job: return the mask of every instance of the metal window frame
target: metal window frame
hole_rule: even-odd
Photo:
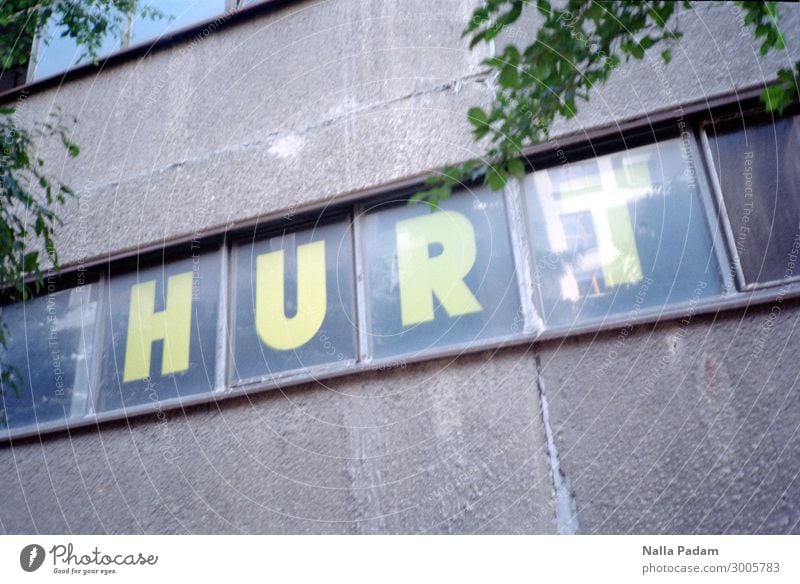
[[[105,274],[99,273],[95,279],[87,283],[68,285],[60,283],[45,293],[38,294],[23,302],[27,302],[48,297],[50,293],[63,293],[77,289],[83,286],[92,286],[96,288],[90,293],[96,298],[94,322],[86,327],[81,326],[81,344],[85,351],[88,344],[85,337],[86,329],[90,329],[92,354],[85,355],[86,383],[86,402],[83,412],[68,420],[57,420],[40,423],[36,422],[28,426],[20,426],[20,432],[32,427],[38,428],[52,425],[57,428],[65,428],[67,421],[81,422],[86,419],[92,424],[99,396],[99,391],[95,392],[96,382],[99,378],[102,348],[98,346],[98,342],[102,342],[106,315],[104,298],[107,288]],[[0,430],[0,446],[6,439],[14,437],[14,430]],[[0,303],[0,318],[4,316],[5,305]],[[72,381],[73,385],[81,373],[78,369]],[[25,324],[29,323],[26,317]],[[32,364],[28,363],[28,369]]]
[[[106,300],[110,290],[108,283],[108,276],[103,272],[98,279],[98,304],[96,310],[96,320],[94,327],[92,345],[94,352],[91,361],[91,373],[88,381],[91,404],[84,417],[91,418],[97,414],[100,395],[99,381],[102,371],[102,356],[106,333],[105,325],[109,314],[109,304]]]
[[[356,305],[355,313],[357,330],[356,342],[357,346],[356,356],[359,362],[368,363],[372,362],[372,354],[369,331],[369,312],[367,308],[367,289],[365,267],[364,250],[362,244],[364,240],[364,228],[363,224],[366,211],[364,204],[355,204],[351,218],[352,247],[354,254],[354,294]]]
[[[717,215],[720,226],[725,239],[726,247],[729,251],[731,261],[726,265],[731,268],[735,277],[736,286],[741,292],[754,288],[749,288],[745,279],[741,262],[738,252],[736,251],[735,238],[730,221],[728,211],[726,207],[717,170],[715,166],[713,154],[707,132],[707,127],[712,124],[711,119],[700,124],[697,132],[700,138],[700,145],[703,151],[705,165],[707,169],[707,176],[713,197],[713,201],[718,210]]]
[[[708,133],[708,128],[714,124],[713,118],[699,123],[698,133],[700,137],[701,145],[705,155],[704,159],[708,167],[707,171],[714,199],[719,211],[719,218],[726,240],[731,260],[731,266],[735,268],[737,285],[741,291],[752,291],[766,289],[773,289],[779,286],[800,282],[800,273],[789,278],[774,280],[748,282],[737,250],[735,236],[725,202],[718,174]],[[776,117],[775,121],[795,117],[800,119],[800,113]],[[749,116],[746,113],[735,117],[746,123]]]
[[[116,47],[106,55],[98,56],[98,59],[105,59],[139,45],[146,45],[151,42],[157,42],[158,38],[134,44],[131,43],[133,33],[134,13],[126,13],[122,34]],[[38,81],[35,76],[40,60],[43,36],[47,23],[45,22],[40,25],[33,38],[25,83],[28,84]],[[244,0],[224,0],[224,7],[220,15],[227,14],[238,9],[242,5]],[[86,64],[78,63],[72,66],[56,72],[53,76],[61,77],[70,71]],[[196,21],[182,28],[189,29],[210,21],[208,17]]]
[[[353,359],[232,382],[232,330],[235,305],[234,282],[237,243],[244,233],[252,233],[257,226],[266,225],[270,231],[304,229],[305,221],[287,221],[285,211],[217,232],[192,237],[211,244],[216,237],[222,240],[216,252],[221,254],[217,341],[215,355],[215,387],[210,391],[102,412],[94,408],[81,417],[0,431],[0,444],[12,440],[127,419],[138,415],[157,414],[245,395],[337,378],[345,375],[403,367],[410,363],[446,358],[453,359],[461,355],[511,346],[617,330],[623,327],[650,325],[691,315],[697,316],[800,297],[799,281],[787,282],[777,294],[775,288],[762,286],[757,289],[737,289],[727,268],[734,261],[735,252],[724,232],[726,215],[720,201],[719,185],[714,183],[715,173],[703,132],[705,119],[690,125],[690,152],[694,159],[702,210],[706,216],[712,247],[720,264],[724,293],[696,300],[642,309],[634,316],[626,312],[567,325],[547,326],[543,319],[533,260],[523,182],[513,179],[508,182],[503,195],[524,322],[521,332],[375,359],[369,347],[367,298],[364,278],[363,229],[363,211],[380,199],[397,198],[420,187],[423,176],[384,186],[369,193],[357,193],[342,199],[339,206],[349,217],[352,241],[356,338],[356,355]],[[143,256],[131,250],[89,267],[98,273],[98,316],[95,324],[89,392],[95,402],[100,394],[101,358],[106,332],[111,267]],[[302,210],[302,214],[323,220],[331,203],[322,203]],[[178,248],[190,241],[184,237],[142,252]],[[582,148],[592,144],[589,139],[575,144]],[[620,150],[626,148],[625,135],[621,133]],[[333,212],[330,219],[343,218],[344,213]],[[652,143],[670,139],[653,135]],[[541,169],[557,165],[554,161]]]
[[[240,379],[235,378],[231,365],[235,364],[235,334],[231,334],[221,341],[227,345],[225,369],[230,368],[225,377],[225,386],[219,392],[228,394],[241,388],[268,386],[276,388],[286,383],[297,383],[298,373],[305,372],[309,380],[317,380],[341,369],[349,370],[361,360],[361,349],[359,307],[364,303],[360,302],[356,283],[354,280],[353,296],[356,331],[354,335],[354,358],[319,364],[297,370],[293,369]],[[346,214],[334,212],[324,219],[321,215],[312,225],[307,221],[301,221],[296,225],[273,225],[269,223],[264,227],[255,226],[246,233],[254,233],[250,239],[253,243],[273,238],[283,233],[294,235],[299,232],[319,226],[345,223],[352,239],[355,231],[352,211]],[[247,239],[242,235],[230,237],[226,276],[229,280],[226,287],[228,294],[226,301],[226,331],[234,331],[236,312],[236,295],[233,289],[233,283],[236,279],[239,248]],[[351,248],[354,254],[354,273],[356,270],[356,241],[351,241]]]
[[[536,295],[531,282],[529,267],[525,259],[530,249],[527,243],[527,232],[524,228],[525,216],[512,216],[509,199],[516,208],[524,198],[518,188],[516,194],[510,178],[500,194],[505,212],[505,220],[508,228],[509,244],[513,256],[512,263],[517,284],[516,289],[520,299],[520,310],[523,316],[523,323],[520,333],[509,333],[443,345],[439,347],[427,348],[421,351],[401,351],[388,356],[376,358],[369,340],[370,320],[367,304],[366,265],[363,247],[366,243],[363,233],[363,219],[379,201],[355,204],[353,216],[358,218],[358,231],[354,249],[357,250],[355,269],[357,281],[360,285],[359,296],[364,301],[358,302],[356,313],[359,332],[359,342],[363,341],[363,352],[358,354],[359,360],[381,370],[412,362],[426,361],[443,351],[442,356],[457,356],[471,351],[472,346],[477,351],[512,343],[522,334],[528,339],[535,339],[543,330],[534,299]],[[473,183],[462,183],[464,197],[476,187]],[[401,202],[405,197],[402,195],[390,198],[390,202]]]
[[[696,195],[699,208],[704,217],[712,253],[718,264],[722,293],[695,300],[689,300],[661,305],[639,308],[637,317],[631,317],[631,312],[617,312],[562,324],[547,324],[537,270],[535,259],[535,246],[530,238],[530,231],[526,231],[528,235],[530,256],[529,265],[535,278],[537,297],[536,304],[539,312],[542,316],[544,328],[538,336],[539,340],[546,340],[614,330],[631,326],[683,318],[688,314],[711,313],[716,306],[721,306],[723,300],[736,292],[726,272],[727,252],[720,243],[721,239],[718,227],[711,212],[709,187],[705,178],[703,159],[693,137],[693,132],[688,131],[689,156],[696,167]],[[594,154],[588,157],[576,158],[564,164],[558,161],[535,170],[537,171],[577,164],[650,144],[657,144],[672,140],[681,141],[685,135],[678,132],[673,135],[653,135],[653,140],[632,146],[623,140],[620,147]],[[523,179],[521,183],[525,228],[529,230],[527,200]],[[525,180],[532,174],[527,173]]]
[[[505,202],[515,268],[515,274],[517,278],[523,321],[522,334],[538,335],[546,330],[546,326],[542,311],[541,291],[536,276],[536,268],[533,256],[533,248],[529,233],[526,197],[524,191],[523,182],[513,176],[505,185]]]
[[[698,140],[698,134],[702,134],[702,126],[691,132],[690,143],[690,152],[698,167],[696,171],[700,201],[706,218],[706,222],[712,242],[712,247],[715,253],[720,270],[723,283],[723,295],[729,296],[738,292],[737,285],[740,268],[735,248],[731,248],[721,223],[723,219],[727,218],[723,209],[715,205],[715,193],[720,189],[714,187],[713,180],[717,178],[712,165],[713,161],[709,157],[709,151],[705,150],[705,144],[702,140],[702,135]],[[701,172],[705,180],[700,180]]]
[[[215,385],[214,392],[224,393],[228,385],[229,375],[229,365],[232,361],[232,346],[229,333],[232,329],[232,324],[230,310],[231,298],[233,294],[230,266],[233,252],[227,238],[224,238],[219,250],[220,256],[220,278],[219,303],[217,317],[217,334],[215,360]]]

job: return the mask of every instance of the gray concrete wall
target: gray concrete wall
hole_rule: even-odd
[[[638,328],[609,368],[602,365],[619,337],[613,332],[366,374],[194,408],[159,420],[152,416],[0,446],[0,530],[7,532],[446,532],[557,532],[577,527],[580,532],[800,532],[798,431],[800,424],[793,361],[798,306],[785,306],[759,352],[753,338],[762,333],[769,307]],[[68,264],[328,201],[479,154],[464,120],[467,107],[488,102],[493,86],[479,65],[490,48],[469,51],[460,34],[474,1],[386,2],[334,0],[298,3],[247,22],[28,97],[18,104],[22,124],[43,118],[54,105],[79,119],[72,138],[83,147],[79,159],[62,164],[63,150],[47,143],[41,153],[79,193],[58,236],[63,261]],[[624,65],[574,121],[558,126],[556,134],[587,129],[752,86],[800,55],[794,35],[786,52],[762,60],[729,7],[679,15],[686,35],[666,70],[653,60]],[[798,29],[800,9],[784,5],[786,31]],[[522,23],[505,36],[520,43],[526,28]],[[543,422],[541,392],[549,399],[549,428]]]
[[[0,526],[5,532],[196,533],[216,532],[277,533],[503,533],[554,532],[556,519],[534,367],[529,350],[523,348],[410,365],[391,373],[375,372],[194,408],[159,420],[155,415],[62,436],[30,440],[2,448],[3,475]]]
[[[745,312],[692,317],[656,326],[642,326],[629,335],[620,330],[548,344],[540,347],[541,373],[563,474],[570,480],[582,533],[800,533],[800,398],[796,355],[800,346],[798,306],[775,303]]]

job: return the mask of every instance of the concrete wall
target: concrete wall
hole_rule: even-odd
[[[457,533],[470,532],[551,532],[556,528],[534,365],[526,348],[407,366],[391,374],[376,372],[191,409],[159,421],[154,415],[60,437],[3,447],[3,464],[10,470],[4,477],[0,522],[5,531],[41,532],[186,533],[208,532],[345,533],[407,532]]]
[[[618,345],[618,332],[436,361],[198,407],[157,420],[154,416],[0,445],[0,530],[7,532],[436,532],[800,532],[800,415],[793,362],[798,306],[783,305],[777,324],[763,333],[770,306],[639,328],[627,336],[608,368],[608,356]],[[481,153],[464,122],[467,107],[488,102],[493,86],[479,65],[490,49],[468,50],[460,35],[473,1],[335,1],[298,3],[204,37],[28,96],[18,104],[22,124],[43,118],[54,105],[79,119],[73,138],[83,148],[79,158],[61,166],[62,150],[45,144],[41,153],[80,194],[59,236],[62,259],[67,264],[327,201]],[[666,70],[652,59],[623,66],[574,121],[558,126],[556,134],[578,131],[752,86],[800,56],[795,36],[786,52],[762,60],[729,6],[678,15],[686,35]],[[800,25],[800,8],[783,6],[788,31]],[[505,39],[519,42],[534,23],[521,22]]]
[[[550,407],[550,419],[559,449],[561,470],[570,481],[578,507],[581,531],[592,533],[800,533],[800,399],[796,353],[800,347],[798,306],[777,303],[742,313],[687,318],[681,321],[641,327],[629,336],[614,330],[594,338],[582,337],[540,347],[541,377]]]

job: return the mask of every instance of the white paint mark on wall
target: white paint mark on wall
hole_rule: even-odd
[[[304,145],[304,140],[300,137],[294,134],[290,134],[276,140],[268,150],[270,154],[279,158],[289,158],[299,153],[302,149]]]

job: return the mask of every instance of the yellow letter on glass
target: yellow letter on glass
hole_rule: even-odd
[[[323,323],[327,308],[325,249],[324,240],[297,246],[297,311],[293,317],[287,318],[285,312],[284,279],[284,254],[283,250],[258,255],[256,262],[256,328],[259,336],[266,345],[276,350],[291,350],[303,346],[315,335]]]
[[[439,211],[430,214],[397,222],[396,229],[399,281],[402,321],[403,327],[434,320],[434,294],[450,317],[482,311],[482,307],[463,280],[472,268],[477,257],[475,232],[471,223],[463,214],[452,211]],[[429,248],[433,243],[442,247],[440,254],[430,258]]]
[[[152,342],[163,339],[162,366],[162,376],[187,370],[189,366],[192,295],[192,271],[168,278],[166,304],[164,311],[155,312],[155,302],[156,284],[155,280],[134,285],[131,289],[131,295],[123,381],[128,382],[147,378],[150,374],[150,362]]]

